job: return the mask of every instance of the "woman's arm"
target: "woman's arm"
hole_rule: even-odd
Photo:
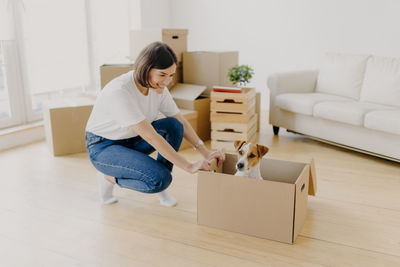
[[[174,116],[173,117],[177,119],[183,124],[184,128],[184,137],[188,142],[194,146],[197,144],[200,139],[196,133],[191,125],[181,113],[180,111],[179,113]],[[211,160],[214,158],[218,159],[218,165],[222,164],[222,163],[225,159],[225,155],[220,151],[216,151],[212,152],[208,150],[206,146],[203,144],[198,147],[197,150],[202,154],[205,159]]]
[[[172,148],[172,147],[162,136],[157,133],[153,127],[147,120],[144,120],[134,125],[133,124],[132,129],[146,141],[150,144],[165,158],[177,166],[191,173],[193,173],[200,169],[206,170],[210,170],[210,161],[206,160],[202,160],[195,163],[191,163],[189,162]]]

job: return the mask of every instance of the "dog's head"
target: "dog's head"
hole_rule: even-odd
[[[269,151],[269,148],[265,146],[248,142],[242,141],[236,141],[235,140],[234,145],[238,153],[238,161],[236,165],[236,169],[239,171],[245,172],[247,171],[258,164],[263,156]]]

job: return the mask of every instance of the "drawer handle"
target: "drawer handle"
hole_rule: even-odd
[[[178,39],[180,37],[176,35],[175,35],[171,37],[173,38],[171,39]]]
[[[244,102],[238,102],[233,99],[225,99],[222,101],[217,101],[217,103],[230,103],[241,104]]]

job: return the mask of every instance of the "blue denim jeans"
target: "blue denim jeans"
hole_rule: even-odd
[[[117,184],[122,187],[131,189],[145,193],[156,193],[165,190],[170,184],[172,180],[171,172],[174,165],[158,153],[157,161],[148,155],[156,150],[152,146],[139,136],[131,138],[119,140],[110,140],[86,131],[86,146],[91,162],[98,171],[115,178]],[[170,117],[154,121],[152,124],[157,133],[164,137],[169,144],[177,151],[181,144],[184,132],[183,125],[175,118]]]

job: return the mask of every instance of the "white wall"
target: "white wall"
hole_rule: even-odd
[[[239,64],[249,64],[254,68],[256,74],[251,84],[256,87],[258,91],[262,92],[262,109],[268,109],[268,91],[266,85],[266,81],[269,74],[280,71],[318,68],[325,51],[356,53],[368,53],[386,56],[393,56],[400,57],[400,1],[396,0],[245,0],[171,0],[170,27],[189,28],[188,45],[189,51],[200,50],[239,50]]]
[[[171,5],[171,0],[141,0],[141,28],[151,28],[170,27]]]

